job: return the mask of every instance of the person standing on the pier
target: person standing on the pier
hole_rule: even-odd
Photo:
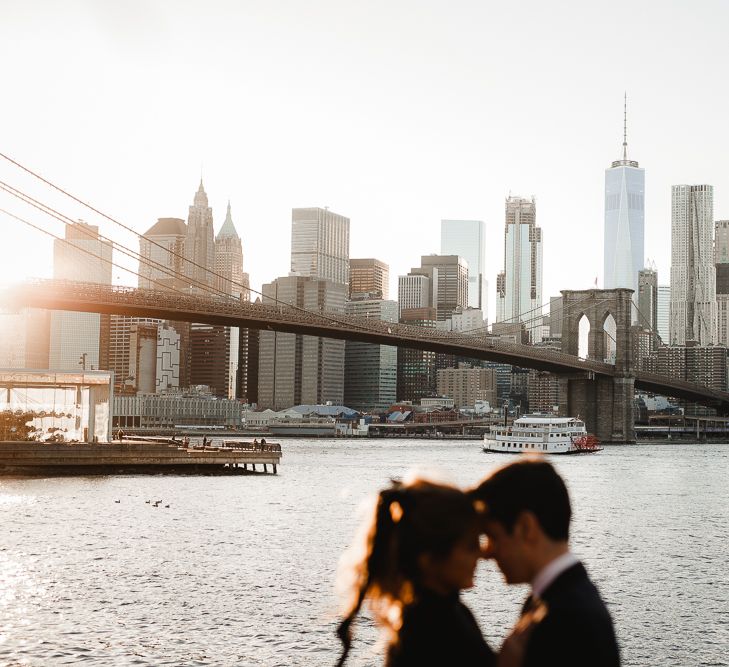
[[[564,667],[620,667],[620,658],[612,621],[609,612],[581,562],[570,552],[568,543],[571,508],[568,492],[563,480],[549,463],[540,459],[526,458],[496,471],[470,492],[482,512],[482,528],[488,539],[483,556],[495,560],[508,584],[531,583],[531,593],[522,607],[522,618],[536,609],[541,609],[544,617],[533,626],[525,643],[523,667],[550,667],[555,664]]]

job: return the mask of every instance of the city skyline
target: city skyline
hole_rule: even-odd
[[[288,272],[288,250],[277,243],[287,234],[292,207],[325,205],[352,219],[351,247],[358,256],[374,256],[390,265],[391,286],[422,254],[437,252],[440,219],[485,220],[490,319],[494,320],[502,201],[510,193],[537,197],[545,239],[545,295],[592,285],[602,256],[603,172],[621,145],[623,91],[631,97],[631,150],[646,168],[646,255],[656,262],[661,285],[669,282],[670,186],[679,183],[713,183],[716,189],[715,217],[727,217],[729,199],[721,161],[729,146],[723,122],[727,105],[726,94],[711,83],[725,58],[718,20],[687,31],[701,12],[662,12],[659,25],[646,8],[623,27],[617,6],[597,34],[575,29],[593,14],[579,5],[561,7],[547,34],[540,28],[546,9],[533,2],[517,18],[528,48],[518,54],[507,47],[499,27],[517,20],[516,9],[465,3],[458,16],[437,5],[426,9],[404,2],[393,7],[383,23],[384,6],[375,5],[366,12],[351,4],[312,3],[306,7],[287,6],[293,21],[304,20],[321,39],[305,39],[271,10],[248,3],[230,9],[230,21],[215,24],[216,39],[182,52],[174,47],[209,21],[184,5],[173,19],[150,6],[135,6],[128,15],[109,7],[76,2],[57,18],[70,28],[57,52],[63,74],[52,82],[41,63],[60,37],[51,31],[55,9],[49,4],[43,13],[18,4],[1,29],[3,53],[27,55],[6,82],[22,103],[3,109],[5,123],[14,128],[3,150],[141,232],[161,217],[185,217],[191,188],[199,181],[201,161],[217,232],[229,198],[238,212],[239,234],[250,252],[248,266],[253,288]],[[27,274],[29,248],[37,262],[33,273],[47,272],[51,244],[36,233],[12,227],[12,239],[2,250],[2,282]],[[124,242],[125,233],[53,196],[47,200]],[[707,93],[700,103],[674,87],[673,79],[684,71]],[[567,266],[558,260],[563,246],[576,242],[581,259]],[[275,51],[297,52],[297,65],[289,72]],[[40,92],[45,84],[59,102],[51,116]],[[554,77],[575,48],[585,56]],[[679,34],[691,42],[684,51],[669,47]],[[172,117],[163,110],[178,99],[186,101]],[[421,19],[416,29],[405,29],[415,11]],[[396,229],[410,247],[390,242]],[[404,76],[411,84],[405,96],[397,87]],[[692,125],[690,142],[675,128]],[[133,279],[115,270],[114,281],[133,283]],[[393,48],[402,31],[408,48]],[[92,46],[99,62],[88,61],[86,49]],[[728,10],[706,2],[719,17]],[[230,97],[222,107],[209,99]],[[191,87],[205,93],[190,98]],[[88,90],[87,81],[103,82]],[[536,99],[540,113],[530,113]]]

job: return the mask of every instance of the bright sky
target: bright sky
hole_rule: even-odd
[[[656,260],[660,283],[668,283],[670,259],[670,185],[677,183],[709,183],[715,186],[715,218],[728,218],[729,95],[727,87],[729,4],[722,0],[575,2],[527,0],[521,2],[396,0],[242,0],[226,2],[68,0],[0,0],[0,55],[3,65],[0,149],[141,232],[163,216],[187,217],[202,168],[217,230],[223,222],[228,197],[244,248],[244,263],[255,288],[289,271],[291,207],[324,206],[351,218],[351,256],[380,258],[390,264],[394,291],[396,276],[419,264],[419,255],[439,252],[440,218],[483,219],[487,226],[487,272],[492,320],[496,274],[503,267],[503,200],[509,193],[537,197],[537,219],[544,236],[544,300],[564,288],[588,288],[602,272],[604,169],[621,154],[623,91],[629,95],[629,156],[646,169],[646,255]],[[51,240],[1,215],[0,282],[29,275],[51,275]],[[132,236],[57,197],[33,190],[71,216],[99,224],[108,236],[137,247]],[[11,210],[62,234],[62,228],[0,193],[0,208]],[[0,179],[23,188],[31,183],[3,162]],[[116,270],[117,281],[134,283],[134,278]]]

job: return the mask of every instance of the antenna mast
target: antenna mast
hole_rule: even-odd
[[[624,95],[624,130],[623,153],[623,160],[627,162],[627,90]]]

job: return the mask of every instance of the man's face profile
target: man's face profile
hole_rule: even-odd
[[[482,524],[482,529],[486,540],[481,552],[484,558],[494,560],[503,574],[506,582],[510,584],[524,583],[530,581],[530,573],[527,565],[525,548],[526,544],[521,534],[519,520],[515,525],[513,531],[509,532],[504,525],[494,519],[485,519]]]

